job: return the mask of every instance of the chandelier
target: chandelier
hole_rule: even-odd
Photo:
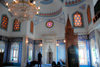
[[[6,2],[6,6],[8,7],[8,10],[11,14],[12,12],[12,15],[16,18],[21,21],[26,21],[32,19],[33,19],[34,15],[39,14],[40,7],[37,7],[36,5],[36,1],[34,0],[14,0],[10,2]]]

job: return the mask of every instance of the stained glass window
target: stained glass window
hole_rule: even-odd
[[[54,22],[52,21],[48,21],[47,23],[46,21],[46,25],[48,28],[52,28],[54,24]]]
[[[5,14],[3,17],[2,15],[1,24],[1,28],[7,30],[8,22],[8,18]]]
[[[20,31],[20,23],[18,19],[16,19],[14,20],[13,31]]]
[[[33,33],[33,29],[34,25],[32,21],[31,20],[30,27],[30,32]]]
[[[82,15],[78,12],[76,12],[73,17],[74,19],[74,27],[82,27],[83,25],[82,19]]]
[[[91,18],[90,6],[88,4],[87,10],[87,14],[88,20],[88,24],[90,24],[92,19]]]

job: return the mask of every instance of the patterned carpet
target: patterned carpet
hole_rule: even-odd
[[[51,65],[47,64],[43,65],[40,67],[53,67]],[[21,67],[19,66],[3,66],[6,67]],[[32,66],[34,67],[38,67],[38,65],[34,65],[36,66]]]
[[[52,67],[51,64],[42,64],[42,66],[40,67]],[[19,66],[3,66],[6,67],[21,67]],[[34,67],[38,67],[38,65],[34,65],[36,66],[32,66]],[[63,67],[67,67],[65,66],[60,66]]]

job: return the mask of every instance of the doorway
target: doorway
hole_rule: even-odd
[[[50,45],[47,53],[47,64],[52,64],[53,58],[53,53],[51,48]]]

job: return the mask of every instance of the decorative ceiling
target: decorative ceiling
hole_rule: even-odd
[[[58,0],[41,0],[39,4],[41,9],[40,10],[38,15],[36,16],[45,17],[51,17],[58,16],[62,11],[62,4],[61,6],[62,3]]]
[[[53,3],[53,0],[44,0],[40,1],[41,4],[45,4],[45,5]]]
[[[65,0],[65,6],[67,6],[68,7],[77,5],[85,1],[86,0]]]
[[[49,13],[44,13],[40,12],[37,16],[46,17],[53,17],[58,15],[62,12],[62,8],[58,9],[57,11],[53,12],[53,11]]]
[[[58,15],[53,17],[45,17],[35,16],[33,20],[34,22],[35,27],[37,24],[38,26],[38,24],[43,22],[43,23],[51,20],[51,21],[60,23],[65,25],[65,16],[63,12]]]

